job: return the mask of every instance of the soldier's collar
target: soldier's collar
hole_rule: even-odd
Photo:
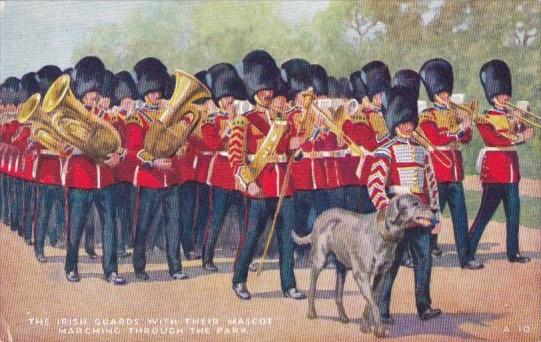
[[[449,108],[446,105],[437,103],[434,102],[432,107],[438,110],[446,110]]]
[[[503,114],[506,114],[507,113],[507,109],[502,107],[500,107],[496,105],[494,105],[492,111],[495,112]]]
[[[146,103],[145,104],[145,108],[149,109],[147,110],[155,111],[159,110],[159,105],[154,105]]]

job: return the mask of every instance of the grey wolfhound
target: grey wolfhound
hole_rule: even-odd
[[[427,227],[432,224],[433,212],[417,197],[410,194],[404,194],[392,198],[383,218],[379,219],[377,213],[365,214],[360,214],[337,208],[330,209],[322,213],[315,222],[312,233],[304,237],[299,237],[293,231],[293,237],[296,243],[300,245],[311,244],[311,278],[308,299],[308,318],[312,319],[317,317],[315,306],[316,285],[319,274],[324,268],[329,255],[335,255],[337,276],[336,285],[336,302],[341,322],[348,323],[349,319],[345,312],[343,304],[343,292],[347,271],[352,270],[354,278],[366,303],[361,325],[361,331],[368,333],[373,332],[378,337],[385,337],[385,330],[380,318],[379,310],[376,301],[376,296],[382,276],[392,262],[397,244],[403,236],[405,229],[420,226]]]

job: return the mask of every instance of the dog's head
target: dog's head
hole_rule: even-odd
[[[387,230],[394,235],[408,228],[419,227],[430,227],[433,223],[434,213],[430,210],[429,206],[424,203],[416,196],[409,194],[402,194],[404,195],[395,196],[390,202],[387,212],[385,221]]]

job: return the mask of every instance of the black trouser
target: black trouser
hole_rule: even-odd
[[[66,217],[64,193],[64,188],[59,185],[55,185],[39,184],[37,187],[37,215],[35,224],[34,245],[34,249],[36,256],[44,253],[45,236],[48,234],[51,244],[55,244],[61,236],[65,227]],[[54,224],[50,224],[50,218],[51,214],[55,219]],[[88,211],[89,207],[84,209]]]
[[[346,186],[344,189],[344,204],[343,208],[347,210],[356,212],[361,213],[369,213],[377,211],[370,198],[368,191],[367,186]]]
[[[240,245],[239,253],[236,260],[233,278],[233,284],[247,282],[249,266],[253,259],[259,241],[269,218],[272,219],[279,198],[253,199],[249,198],[246,202],[247,204],[248,215],[246,225],[247,233],[245,239]],[[293,250],[294,250],[292,232],[295,222],[293,197],[284,197],[281,210],[278,219],[275,230],[279,251],[280,278],[282,291],[286,291],[296,287],[294,271]]]
[[[243,227],[244,205],[244,197],[241,192],[234,190],[228,190],[217,187],[211,187],[211,203],[210,210],[211,212],[210,221],[206,229],[203,248],[203,263],[213,261],[215,249],[223,223],[228,211],[233,205],[237,205],[237,211],[239,219],[238,227]]]
[[[30,181],[23,181],[23,206],[22,211],[23,215],[19,233],[19,235],[24,237],[27,241],[32,239],[32,232],[36,209],[36,190],[37,184]]]
[[[180,272],[182,268],[180,256],[180,238],[183,230],[180,218],[180,214],[182,210],[180,203],[179,186],[174,186],[161,189],[139,188],[139,211],[137,216],[136,231],[134,239],[134,245],[133,266],[136,273],[144,271],[146,267],[146,262],[145,247],[146,235],[154,218],[154,215],[162,209],[163,220],[165,232],[167,260],[170,275]]]
[[[70,188],[68,191],[68,246],[65,264],[65,269],[66,273],[73,271],[78,272],[77,264],[78,260],[79,247],[83,232],[88,216],[89,210],[93,203],[96,207],[102,231],[102,239],[103,251],[102,266],[104,274],[107,278],[112,272],[118,272],[117,261],[117,237],[114,222],[114,218],[115,206],[118,200],[116,197],[118,193],[116,189],[117,184],[102,189],[86,190]]]
[[[459,261],[462,266],[468,261],[465,259],[468,247],[468,220],[463,185],[461,182],[454,182],[452,183],[438,183],[438,189],[440,209],[442,213],[447,203],[449,206],[453,227],[455,242]],[[437,247],[437,234],[432,234],[432,248]]]
[[[519,252],[519,234],[520,206],[519,187],[518,182],[506,184],[498,183],[482,183],[483,189],[481,204],[475,220],[469,233],[469,245],[468,254],[466,258],[467,261],[475,259],[474,258],[483,232],[501,202],[503,202],[506,219],[506,250],[508,259],[515,258]]]
[[[430,285],[432,262],[430,243],[431,228],[411,228],[406,230],[404,236],[397,246],[394,259],[390,267],[383,276],[377,300],[381,316],[389,316],[390,303],[392,288],[396,277],[404,254],[409,247],[414,265],[415,297],[417,310],[419,314],[425,311],[431,305],[430,290]]]

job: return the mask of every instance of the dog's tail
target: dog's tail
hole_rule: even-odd
[[[303,237],[298,236],[295,231],[292,231],[292,237],[296,244],[301,245],[306,245],[311,243],[311,239],[312,233],[309,234]]]

